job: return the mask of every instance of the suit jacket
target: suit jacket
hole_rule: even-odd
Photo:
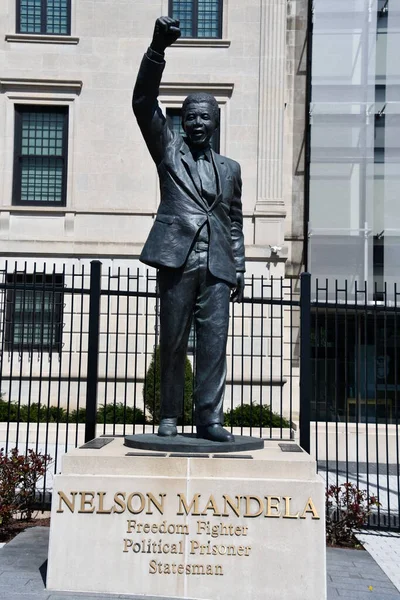
[[[229,282],[233,287],[236,283],[236,271],[245,271],[244,244],[242,227],[243,223],[241,197],[241,177],[239,164],[212,151],[212,157],[217,175],[217,196],[210,207],[202,197],[200,180],[194,159],[184,137],[170,130],[157,102],[159,87],[165,63],[161,56],[149,49],[142,60],[133,94],[133,110],[151,155],[157,166],[160,184],[161,202],[153,225],[140,257],[141,261],[156,268],[163,267],[179,268],[184,264],[199,230],[208,222],[209,232],[209,270],[214,276]]]

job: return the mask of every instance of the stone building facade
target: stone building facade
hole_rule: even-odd
[[[161,14],[188,10],[201,4],[184,1],[152,0],[3,0],[0,5],[0,131],[0,266],[6,273],[43,271],[44,267],[58,271],[66,264],[66,272],[98,258],[112,274],[125,268],[147,270],[137,259],[153,221],[159,200],[157,175],[131,110],[132,89],[141,58],[151,39],[154,21]],[[166,52],[167,65],[160,90],[160,105],[172,117],[188,93],[201,89],[216,96],[221,110],[220,152],[240,162],[242,168],[244,229],[248,275],[297,278],[302,268],[303,240],[304,132],[305,109],[307,0],[224,0],[203,3],[210,15],[191,15],[200,25],[196,35],[182,37]],[[199,33],[201,18],[213,18],[214,6],[218,6],[218,25],[208,38]]]

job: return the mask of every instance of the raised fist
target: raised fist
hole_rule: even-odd
[[[168,46],[172,45],[180,36],[181,32],[179,28],[180,21],[169,17],[165,16],[159,18],[156,20],[151,48],[157,52],[162,54]]]

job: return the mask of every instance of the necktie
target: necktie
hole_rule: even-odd
[[[196,163],[198,172],[202,187],[202,194],[207,201],[209,205],[214,201],[216,194],[216,183],[214,169],[213,165],[208,159],[204,152],[198,155]]]

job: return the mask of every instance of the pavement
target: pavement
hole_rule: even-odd
[[[350,549],[327,548],[327,600],[400,600],[400,592],[395,586],[377,563],[367,551]],[[400,569],[400,564],[397,562],[397,569]]]
[[[25,530],[0,550],[0,600],[114,600],[118,599],[131,600],[167,600],[160,597],[121,595],[64,593],[47,591],[45,585],[48,546],[49,528],[37,527]],[[400,592],[373,558],[369,552],[358,550],[327,548],[327,559],[328,600],[400,600]],[[400,536],[392,535],[371,535],[368,531],[360,534],[369,538],[366,544],[373,548],[376,555],[384,558],[386,569],[390,566],[395,577],[400,578]],[[266,600],[268,594],[266,589]]]
[[[366,550],[379,565],[384,572],[389,578],[399,591],[400,589],[400,533],[367,530],[359,532],[356,537],[363,545]]]

